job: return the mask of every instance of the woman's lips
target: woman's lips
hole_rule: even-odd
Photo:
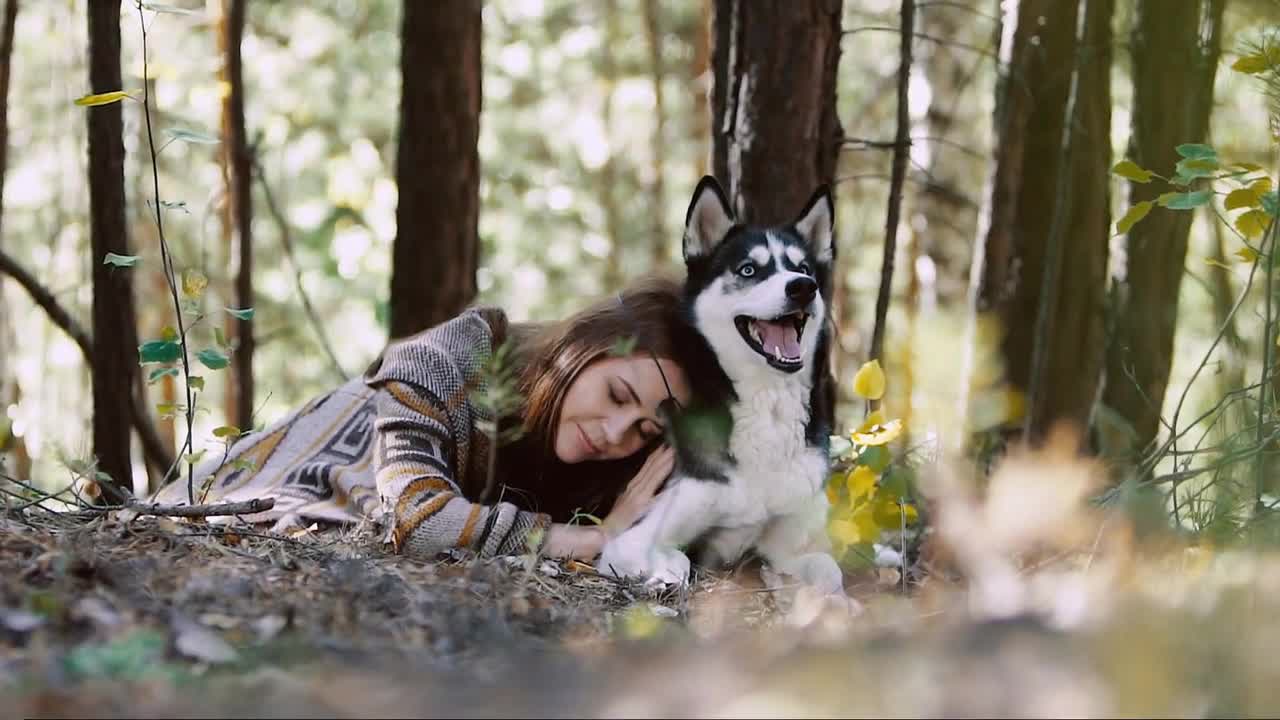
[[[597,455],[600,453],[600,449],[593,443],[591,441],[589,437],[585,432],[581,425],[577,425],[578,429],[582,438],[584,446],[588,449],[590,454]]]

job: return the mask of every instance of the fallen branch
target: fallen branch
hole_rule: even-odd
[[[223,516],[232,516],[258,513],[271,509],[275,502],[275,498],[256,498],[247,501],[224,503],[189,505],[146,504],[134,502],[122,506],[101,508],[105,510],[125,510],[141,515],[196,518]]]

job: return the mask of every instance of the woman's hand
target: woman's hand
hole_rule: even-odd
[[[638,473],[627,485],[614,504],[610,513],[603,522],[603,529],[607,537],[611,538],[625,531],[640,518],[652,503],[658,490],[669,476],[674,466],[674,450],[664,444],[651,453]]]
[[[639,519],[652,503],[655,495],[674,467],[674,451],[664,445],[651,453],[637,475],[628,483],[601,525],[570,525],[558,523],[552,525],[548,530],[544,551],[549,557],[565,557],[584,560],[591,560],[600,554],[607,540],[626,530]]]

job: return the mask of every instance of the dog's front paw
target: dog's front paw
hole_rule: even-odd
[[[625,579],[642,579],[648,589],[659,589],[666,586],[683,586],[687,581],[691,563],[685,553],[673,548],[661,548],[638,543],[628,542],[626,537],[606,544],[597,563],[598,570],[603,574]]]

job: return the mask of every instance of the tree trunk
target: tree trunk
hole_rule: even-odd
[[[977,270],[977,312],[994,312],[1005,332],[1000,346],[1008,385],[1026,395],[1023,439],[1036,441],[1055,420],[1073,421],[1079,430],[1087,429],[1101,383],[1103,366],[1104,298],[1110,224],[1108,180],[1110,161],[1110,60],[1112,0],[1023,0],[1018,6],[1010,68],[998,94],[996,164],[982,266]],[[1080,9],[1087,9],[1087,22],[1078,27]]]
[[[714,8],[713,173],[720,179],[739,218],[747,222],[774,223],[792,221],[817,186],[833,180],[842,129],[836,111],[836,76],[840,53],[842,0],[716,0]]]
[[[401,60],[402,88],[396,168],[399,197],[390,294],[390,334],[393,338],[412,334],[442,322],[465,308],[475,298],[478,255],[479,158],[477,145],[481,104],[481,3],[477,0],[404,0],[403,10]]]
[[[1224,0],[1182,0],[1172,3],[1155,0],[1137,0],[1137,20],[1131,36],[1134,95],[1128,158],[1162,175],[1171,176],[1179,157],[1174,148],[1181,143],[1202,143],[1207,136],[1219,50]],[[1159,430],[1160,411],[1170,373],[1179,295],[1193,213],[1156,210],[1136,226],[1124,237],[1125,270],[1116,280],[1118,308],[1108,354],[1107,385],[1103,402],[1132,425],[1138,453],[1152,442]],[[1128,205],[1156,198],[1163,189],[1158,183],[1130,184]]]
[[[241,50],[246,11],[246,0],[223,0],[223,9],[221,41],[224,53],[224,79],[230,88],[222,107],[223,151],[226,158],[228,189],[226,200],[229,224],[235,231],[238,264],[235,282],[235,301],[240,309],[253,307],[252,260],[252,211],[251,160],[244,117],[244,91]],[[252,429],[252,415],[254,407],[254,379],[253,375],[254,329],[253,319],[241,320],[228,315],[227,339],[236,345],[232,360],[232,377],[229,386],[230,400],[227,404],[227,421],[242,429]]]
[[[665,188],[666,112],[663,87],[665,68],[663,57],[662,31],[659,0],[644,0],[644,23],[655,102],[654,111],[654,126],[652,140],[652,179],[649,184],[652,212],[649,213],[652,223],[651,234],[651,262],[654,269],[659,269],[666,265],[670,254],[671,242],[665,226]]]
[[[605,41],[600,48],[599,63],[599,74],[604,86],[603,99],[600,114],[607,147],[607,156],[600,170],[598,193],[604,217],[605,232],[609,240],[610,248],[605,267],[605,288],[612,291],[618,289],[625,279],[623,255],[623,245],[625,238],[623,214],[618,200],[619,172],[619,159],[615,141],[614,108],[618,71],[614,48],[622,41],[619,15],[618,0],[603,0],[599,5],[602,9]]]
[[[22,438],[13,436],[5,410],[8,406],[17,402],[20,395],[20,388],[13,370],[8,363],[14,345],[4,295],[3,278],[0,278],[0,457],[12,451],[20,467],[12,470],[19,479],[25,477],[24,469],[29,463]],[[11,73],[11,62],[18,5],[18,0],[5,0],[3,24],[0,28],[0,208],[1,212],[7,161],[8,131],[7,119],[8,95]],[[3,247],[4,235],[0,224],[0,248]]]
[[[773,225],[794,220],[818,185],[832,183],[843,133],[836,110],[836,81],[840,52],[843,0],[715,0],[712,26],[712,170],[726,190],[740,221]],[[835,347],[834,339],[822,360],[826,368],[822,391],[823,407],[814,410],[832,428],[837,394],[829,363]],[[825,298],[833,298],[830,283],[820,291]]]
[[[131,437],[133,384],[139,372],[131,277],[133,271],[102,263],[107,253],[130,255],[127,232],[121,102],[87,108],[90,223],[93,275],[92,328],[94,361],[92,365],[93,409],[93,446],[99,471],[109,476],[116,487],[132,489]],[[120,3],[92,2],[88,4],[89,85],[91,94],[122,90],[121,63]]]

